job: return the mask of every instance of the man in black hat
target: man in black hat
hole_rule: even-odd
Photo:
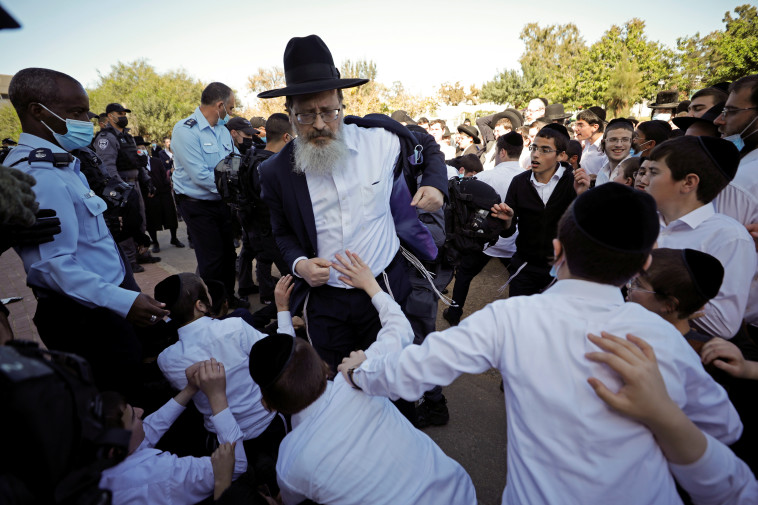
[[[562,103],[555,103],[545,106],[545,113],[543,119],[547,122],[552,123],[565,124],[565,120],[572,115],[565,113],[564,106]]]
[[[579,504],[598,500],[616,503],[677,503],[679,499],[664,458],[647,428],[609,410],[586,383],[587,377],[599,377],[615,390],[621,385],[605,367],[588,359],[586,353],[596,348],[587,333],[641,334],[655,351],[667,389],[693,422],[727,445],[738,438],[743,426],[725,391],[705,372],[698,357],[673,326],[637,304],[625,303],[619,288],[650,264],[650,254],[659,232],[654,200],[649,195],[613,182],[583,193],[561,216],[552,245],[556,283],[540,295],[497,300],[450,329],[428,335],[423,344],[404,347],[403,351],[379,357],[356,352],[339,367],[346,381],[370,395],[412,398],[435,382],[450,383],[464,373],[482,373],[495,367],[503,377],[508,426],[508,476],[502,503],[565,503],[567,497]]]
[[[430,260],[437,255],[430,232],[418,221],[415,208],[434,211],[441,206],[447,186],[446,175],[425,171],[414,198],[410,201],[407,186],[403,195],[394,190],[397,184],[405,184],[406,178],[394,176],[401,149],[399,136],[387,129],[404,128],[388,118],[374,120],[382,128],[364,128],[343,122],[342,89],[365,84],[368,79],[342,79],[324,42],[316,35],[290,39],[284,54],[286,87],[259,93],[260,98],[286,97],[286,106],[297,138],[260,166],[263,197],[271,211],[272,228],[283,257],[298,279],[293,296],[293,306],[296,310],[303,306],[310,338],[321,356],[334,368],[354,348],[365,348],[373,342],[380,327],[378,315],[365,294],[348,288],[332,265],[336,254],[348,249],[360,255],[400,304],[410,291],[405,261],[400,251],[399,233],[407,244],[431,243]],[[431,179],[437,186],[428,186]]]
[[[508,133],[522,126],[523,119],[519,111],[515,109],[506,109],[505,111],[489,116],[478,118],[476,122],[485,146],[485,153],[482,154],[482,162],[484,166],[484,170],[489,170],[502,161],[497,158],[499,151],[496,147],[496,142],[499,137]]]
[[[462,124],[457,127],[458,133],[457,147],[459,156],[464,156],[470,154],[478,155],[480,150],[478,146],[482,143],[475,128],[464,124]]]
[[[677,108],[679,104],[679,92],[676,90],[668,90],[657,93],[655,101],[647,106],[652,109],[651,118],[653,120],[660,120],[670,122],[673,117],[675,117]]]

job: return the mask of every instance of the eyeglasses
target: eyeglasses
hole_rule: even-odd
[[[613,137],[615,138],[610,138],[606,139],[606,143],[611,144],[631,144],[632,142],[632,137],[618,138]]]
[[[335,121],[338,117],[341,109],[335,109],[317,113],[309,113],[295,114],[298,123],[305,125],[309,125],[314,123],[317,116],[320,116],[322,120],[326,123]]]
[[[658,294],[658,292],[645,289],[640,286],[638,278],[636,278],[631,280],[626,283],[626,287],[628,291],[638,291],[653,294]]]
[[[729,114],[741,111],[749,110],[758,109],[758,107],[748,107],[746,108],[724,108],[720,115],[721,120],[722,119],[726,119],[726,116]]]
[[[538,146],[534,144],[533,144],[528,147],[528,151],[533,152],[539,150],[540,153],[544,154],[548,154],[552,152],[560,152],[556,149],[551,149],[547,147],[543,146]]]

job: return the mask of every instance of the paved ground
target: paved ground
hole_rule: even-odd
[[[480,503],[487,505],[499,504],[505,483],[506,467],[506,433],[503,395],[499,388],[500,376],[495,370],[475,376],[462,376],[444,390],[450,412],[450,423],[442,427],[430,427],[424,430],[451,457],[458,461],[469,472],[476,487]],[[31,292],[26,286],[22,262],[12,250],[0,256],[0,279],[4,279],[0,292],[0,297],[21,296],[24,300],[8,305],[11,315],[11,324],[17,338],[39,340],[32,319],[37,305]],[[160,263],[145,265],[145,271],[134,276],[144,292],[152,295],[155,285],[168,275],[185,271],[196,271],[196,261],[193,251],[188,247],[180,249],[169,244],[169,233],[164,231],[157,235],[163,249],[156,256],[163,258]],[[507,279],[505,270],[499,262],[493,260],[473,282],[464,312],[464,317],[496,298],[498,288]],[[441,317],[443,305],[439,306],[437,329],[445,329],[449,324]],[[252,312],[261,307],[257,294],[249,297]],[[184,225],[180,222],[179,239],[188,245]]]

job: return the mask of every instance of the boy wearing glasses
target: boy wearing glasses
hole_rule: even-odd
[[[621,162],[630,156],[635,129],[633,124],[629,120],[618,118],[610,121],[606,127],[604,135],[604,151],[608,159],[598,173],[595,185],[597,186],[612,181],[617,175],[617,168]]]
[[[531,169],[513,178],[505,198],[505,203],[497,206],[498,216],[505,221],[506,230],[501,235],[507,238],[515,233],[518,225],[519,234],[516,240],[516,250],[509,267],[511,275],[509,296],[537,294],[552,281],[550,262],[553,254],[552,240],[555,236],[558,220],[577,195],[589,188],[591,179],[582,168],[573,171],[566,162],[566,151],[569,140],[565,128],[546,126],[538,132],[530,147]]]
[[[656,201],[661,221],[661,230],[657,246],[676,249],[690,248],[715,256],[722,264],[725,271],[723,283],[717,295],[706,305],[704,316],[693,320],[692,324],[701,332],[709,336],[730,339],[735,336],[740,328],[746,308],[750,283],[756,271],[756,255],[753,242],[745,227],[726,215],[716,213],[712,200],[733,179],[739,163],[739,154],[736,148],[726,140],[712,137],[685,136],[667,141],[655,147],[646,161],[647,171],[643,178],[648,184],[646,190]]]

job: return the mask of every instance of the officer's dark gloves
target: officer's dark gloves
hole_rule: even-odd
[[[61,223],[54,209],[41,209],[37,212],[35,221],[31,226],[11,225],[6,225],[0,226],[0,253],[14,246],[31,246],[53,241],[55,235],[61,232]]]

